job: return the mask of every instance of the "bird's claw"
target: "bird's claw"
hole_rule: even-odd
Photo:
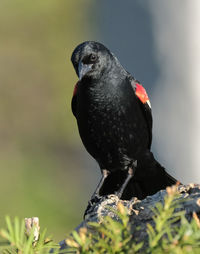
[[[92,197],[92,199],[88,201],[88,204],[86,209],[84,213],[84,216],[83,216],[85,220],[85,217],[93,206],[100,201],[101,197],[98,195],[94,195],[96,196]]]

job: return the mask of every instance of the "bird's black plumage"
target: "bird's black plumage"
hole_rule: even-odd
[[[176,180],[167,174],[165,170],[154,158],[150,150],[152,138],[152,117],[151,110],[147,95],[144,89],[121,65],[116,57],[103,45],[96,42],[88,41],[77,46],[72,55],[71,59],[76,72],[80,79],[75,88],[72,100],[72,110],[77,120],[80,135],[84,145],[87,150],[96,160],[100,166],[101,170],[105,169],[110,173],[101,189],[100,194],[104,194],[113,193],[119,189],[126,177],[128,169],[133,167],[135,161],[137,161],[136,171],[134,176],[129,182],[127,187],[123,193],[123,198],[127,199],[136,196],[139,198],[143,198],[177,182]]]

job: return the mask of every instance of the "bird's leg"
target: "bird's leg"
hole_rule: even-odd
[[[129,166],[128,171],[128,172],[127,176],[123,184],[119,190],[116,194],[119,198],[119,199],[121,198],[126,187],[130,180],[134,175],[136,170],[137,164],[137,160],[133,162],[131,166]]]
[[[95,197],[99,197],[100,196],[99,193],[103,185],[105,180],[110,173],[107,169],[103,169],[102,172],[102,177],[98,185],[97,186],[97,187],[91,198],[92,201]]]
[[[93,205],[94,203],[98,202],[99,199],[100,201],[100,195],[99,193],[103,185],[105,180],[108,176],[111,173],[108,170],[104,169],[102,171],[102,177],[98,185],[97,186],[97,187],[90,200],[88,203],[88,205],[84,213],[84,216],[83,216],[85,220],[85,217],[87,214],[89,210]]]

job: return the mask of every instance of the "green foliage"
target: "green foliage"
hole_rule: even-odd
[[[85,228],[80,229],[78,234],[75,230],[72,234],[72,237],[69,237],[66,241],[67,245],[71,247],[76,253],[97,253],[101,254],[106,253],[120,254],[127,253],[150,253],[157,254],[168,253],[173,254],[200,253],[200,222],[197,215],[194,212],[193,217],[190,223],[185,217],[184,211],[180,211],[179,207],[182,201],[179,199],[179,195],[175,186],[167,189],[168,194],[165,198],[164,204],[158,203],[153,209],[154,217],[153,215],[154,226],[147,224],[147,231],[149,243],[148,247],[144,248],[144,243],[136,243],[134,239],[134,235],[132,235],[130,229],[129,216],[125,207],[120,203],[118,206],[118,212],[114,211],[119,218],[119,222],[109,217],[105,217],[103,222],[101,224],[95,223],[90,223],[93,229],[90,231]]]
[[[59,245],[54,243],[48,238],[46,236],[46,229],[41,232],[40,235],[38,242],[34,241],[34,232],[35,228],[33,227],[28,238],[25,234],[25,223],[23,219],[20,223],[20,221],[18,217],[14,217],[14,223],[12,223],[10,217],[6,215],[6,218],[7,230],[3,229],[1,229],[0,234],[1,237],[7,241],[5,242],[0,242],[0,253],[7,254],[17,253],[24,254],[35,254],[35,253],[39,254],[48,253],[53,247],[55,251],[54,253],[58,253],[57,251],[59,247]]]
[[[177,187],[167,188],[167,194],[163,204],[158,202],[152,210],[154,214],[153,219],[153,225],[147,223],[148,246],[142,242],[136,242],[131,232],[131,227],[128,210],[120,203],[118,205],[118,211],[111,209],[114,214],[118,217],[118,220],[109,217],[105,217],[102,223],[90,223],[90,230],[82,227],[79,232],[73,231],[70,237],[66,239],[66,244],[70,247],[63,253],[77,253],[88,254],[95,253],[102,254],[106,253],[117,254],[133,254],[137,253],[156,254],[168,253],[173,254],[185,254],[189,253],[194,254],[200,253],[200,221],[196,213],[193,213],[193,217],[190,222],[186,218],[184,212],[179,210],[182,200],[177,191]],[[39,253],[37,254],[47,253],[54,247],[54,253],[58,253],[59,246],[54,243],[46,237],[46,229],[40,235],[39,241],[34,241],[33,229],[29,237],[26,237],[24,233],[25,227],[24,221],[20,222],[18,218],[14,218],[14,223],[11,223],[10,217],[6,217],[7,230],[3,229],[0,231],[0,235],[5,241],[0,243],[0,253],[6,254],[10,253],[31,254]]]
[[[153,227],[149,223],[147,226],[147,230],[149,237],[149,246],[148,253],[160,253],[185,254],[189,252],[192,253],[200,253],[200,222],[198,216],[193,212],[193,218],[190,222],[186,219],[184,211],[179,211],[180,203],[182,202],[179,198],[179,194],[178,194],[175,186],[171,188],[167,188],[168,195],[165,198],[164,204],[158,203],[153,210],[154,214],[153,221],[154,219],[155,226]],[[175,225],[172,225],[176,222],[179,222]]]
[[[130,228],[128,212],[126,208],[119,202],[117,212],[113,210],[119,218],[119,221],[114,220],[108,216],[104,218],[104,220],[101,224],[97,223],[90,223],[95,233],[91,233],[85,228],[81,228],[79,235],[75,230],[72,234],[72,237],[66,240],[67,245],[71,246],[73,250],[75,250],[79,253],[101,253],[122,254],[129,253],[127,254],[135,253],[141,249],[143,243],[138,244],[132,241],[132,237],[130,232]]]

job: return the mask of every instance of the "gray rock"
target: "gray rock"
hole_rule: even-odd
[[[155,194],[147,197],[143,200],[138,200],[136,197],[129,201],[125,200],[121,200],[115,195],[110,195],[100,198],[97,202],[92,205],[88,211],[84,221],[74,229],[78,232],[81,227],[87,227],[89,231],[91,229],[88,224],[88,222],[96,222],[101,223],[105,216],[109,216],[114,219],[119,220],[116,214],[112,212],[109,208],[110,207],[116,211],[118,202],[120,202],[126,207],[127,207],[130,214],[131,231],[134,239],[138,242],[142,241],[145,243],[144,247],[148,246],[148,236],[146,231],[147,223],[148,223],[154,226],[153,218],[153,214],[152,210],[158,202],[164,203],[164,198],[167,193],[166,190],[161,190]],[[192,220],[193,212],[200,213],[200,185],[194,184],[190,184],[188,185],[181,185],[178,187],[178,191],[180,194],[181,204],[178,210],[183,211],[184,209],[187,220]],[[61,249],[67,248],[65,240],[60,242]],[[138,226],[141,228],[138,230]]]

